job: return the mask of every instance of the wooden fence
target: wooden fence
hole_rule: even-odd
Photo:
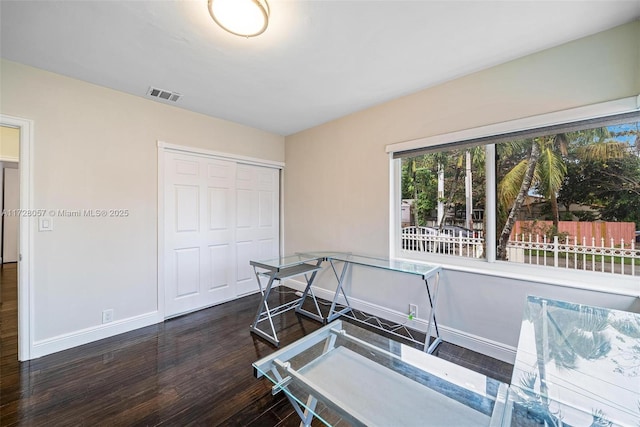
[[[598,221],[590,222],[568,221],[560,221],[558,225],[558,234],[562,236],[570,236],[581,242],[584,240],[589,243],[594,239],[599,243],[603,238],[607,243],[612,239],[616,242],[624,241],[628,248],[635,238],[635,223],[631,222],[610,222]],[[549,232],[553,226],[553,221],[516,221],[509,240],[515,240],[516,236],[529,235],[551,236]]]

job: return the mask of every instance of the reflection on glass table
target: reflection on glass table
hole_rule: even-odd
[[[575,427],[640,426],[640,314],[532,297],[528,297],[517,352],[504,425],[531,426],[571,426]]]
[[[370,426],[492,426],[501,421],[507,385],[499,382],[416,349],[343,321],[337,320],[253,364],[255,377],[266,376],[273,384],[272,393],[284,392],[305,425],[310,425],[314,416],[328,426],[336,422]]]

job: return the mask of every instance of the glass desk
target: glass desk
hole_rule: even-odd
[[[349,253],[317,253],[309,255],[323,255],[330,264],[338,283],[327,319],[328,323],[341,316],[345,316],[357,321],[365,323],[416,343],[423,345],[423,350],[431,354],[442,341],[439,332],[435,314],[439,286],[440,266],[421,263],[417,263],[358,255]],[[401,325],[389,328],[384,326],[377,318],[368,318],[364,320],[358,317],[352,307],[344,286],[346,271],[353,265],[368,267],[417,276],[424,282],[429,304],[429,311],[426,335],[424,342],[416,340],[409,329]],[[429,345],[432,330],[435,330],[435,340]],[[343,264],[341,272],[336,269],[338,262]],[[378,323],[373,325],[368,320],[372,319]],[[405,334],[397,333],[400,328]]]
[[[640,426],[640,314],[532,297],[528,297],[524,315],[503,426],[583,426],[587,427]]]
[[[342,426],[345,421],[354,426],[493,426],[502,419],[507,385],[413,348],[340,320],[331,323],[253,364],[255,378],[266,377],[273,383],[272,393],[284,392],[302,420],[301,425],[309,426],[315,417],[328,426],[338,421]]]
[[[254,321],[250,327],[250,331],[278,346],[279,342],[273,321],[273,317],[293,309],[297,312],[321,322],[324,320],[311,286],[325,257],[300,254],[262,261],[249,261],[254,271],[262,297]],[[275,307],[269,307],[268,300],[275,282],[300,275],[304,275],[306,282],[306,287],[301,297]],[[307,297],[312,297],[317,313],[311,312],[303,308],[303,304]],[[269,326],[269,330],[260,329],[259,325],[267,320]],[[261,277],[267,278],[267,284],[263,287]]]
[[[324,251],[303,253],[262,261],[251,261],[262,296],[254,321],[250,328],[251,331],[277,346],[279,342],[272,318],[295,307],[296,312],[321,322],[330,322],[341,316],[347,317],[419,344],[423,346],[423,350],[431,354],[442,341],[439,332],[435,314],[439,286],[440,266],[364,256],[350,253]],[[345,288],[345,278],[347,270],[354,265],[369,267],[417,276],[424,282],[429,304],[429,310],[426,335],[424,341],[415,340],[411,331],[403,325],[393,325],[389,327],[372,315],[365,318],[358,317],[351,304]],[[312,288],[317,271],[321,269],[323,261],[329,261],[338,283],[326,320],[322,314]],[[301,298],[270,308],[267,301],[275,281],[305,274],[306,286]],[[316,314],[304,309],[302,304],[310,297],[316,309]],[[259,325],[267,320],[269,324],[270,330],[259,329]],[[269,278],[264,288],[260,276]],[[435,331],[435,340],[430,343],[432,329]],[[342,271],[338,273],[338,264],[342,264]],[[399,329],[405,333],[398,333]]]

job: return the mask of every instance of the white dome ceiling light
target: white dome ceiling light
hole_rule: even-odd
[[[225,30],[235,35],[246,37],[252,37],[260,35],[267,29],[270,10],[266,0],[208,0],[208,7],[210,15],[217,24]]]

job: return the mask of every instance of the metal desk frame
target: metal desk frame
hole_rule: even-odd
[[[253,322],[249,330],[265,339],[276,346],[280,345],[272,318],[293,309],[297,312],[320,322],[325,322],[311,286],[325,257],[307,256],[301,255],[286,257],[263,261],[250,261],[250,265],[253,266],[254,271],[262,297]],[[275,281],[279,281],[304,274],[306,287],[301,297],[273,308],[269,308],[268,299]],[[307,296],[311,296],[318,314],[308,311],[302,307]],[[271,330],[271,334],[258,328],[259,324],[267,319]],[[263,288],[261,276],[268,277],[267,285]]]

